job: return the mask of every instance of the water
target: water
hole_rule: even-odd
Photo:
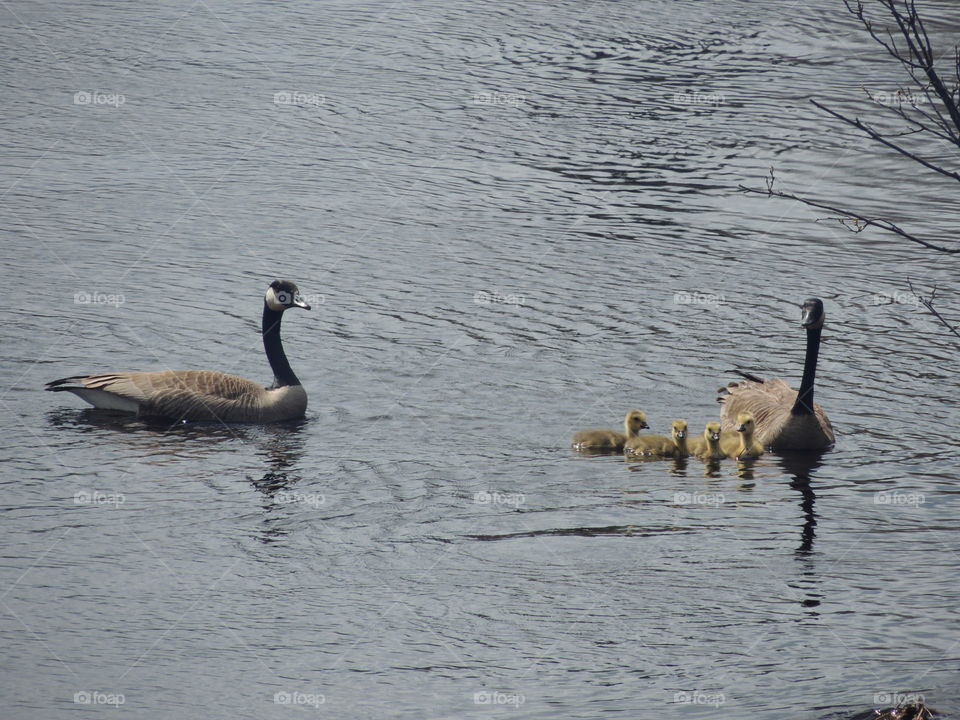
[[[862,143],[808,106],[812,96],[853,111],[861,85],[890,93],[901,78],[832,2],[644,2],[629,3],[263,3],[69,4],[18,1],[4,7],[4,216],[3,437],[2,683],[6,718],[50,718],[112,702],[139,717],[282,718],[312,714],[329,717],[841,717],[886,703],[883,694],[920,693],[938,710],[960,713],[956,635],[955,340],[909,299],[906,279],[941,287],[941,310],[957,318],[953,260],[869,231],[855,236],[800,205],[737,194],[738,183],[760,185],[771,164],[787,187],[858,206],[890,208],[915,231],[949,239],[959,230],[945,198],[954,188]],[[804,350],[797,303],[809,295],[824,297],[828,315],[818,392],[838,431],[838,447],[820,458],[763,458],[751,469],[727,462],[706,478],[702,464],[577,457],[566,446],[574,429],[617,425],[627,408],[642,407],[660,432],[679,414],[698,427],[716,415],[715,392],[736,365],[798,381]],[[41,392],[46,380],[107,369],[216,368],[269,381],[257,331],[262,292],[273,277],[293,278],[315,306],[285,321],[286,350],[311,399],[305,421],[277,427],[160,427],[93,414],[73,398]],[[935,37],[956,31],[956,9],[942,2]],[[895,493],[904,504],[878,504],[877,492]]]

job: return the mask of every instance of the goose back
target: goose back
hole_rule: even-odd
[[[47,384],[50,390],[69,391],[100,408],[115,409],[137,412],[141,415],[195,421],[249,422],[269,422],[303,417],[307,404],[306,394],[301,384],[268,389],[250,380],[223,372],[196,370],[110,373],[66,378]]]
[[[831,423],[820,405],[814,402],[812,414],[797,414],[792,412],[799,393],[780,378],[756,381],[752,380],[731,383],[721,391],[721,423],[724,431],[735,431],[737,416],[742,413],[751,413],[756,421],[755,439],[763,446],[776,450],[807,450],[824,449],[836,442]]]

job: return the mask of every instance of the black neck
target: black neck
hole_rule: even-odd
[[[301,383],[292,370],[283,350],[280,332],[283,313],[272,310],[265,302],[262,319],[262,333],[264,348],[275,377],[274,387],[280,387],[296,385]]]
[[[808,415],[813,414],[814,398],[814,385],[822,330],[818,328],[809,328],[807,332],[807,345],[804,372],[796,401],[791,411],[792,415]]]

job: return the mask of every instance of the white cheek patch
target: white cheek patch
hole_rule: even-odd
[[[276,312],[282,312],[287,309],[287,306],[280,302],[274,289],[271,287],[267,289],[265,296],[265,302],[270,309]]]

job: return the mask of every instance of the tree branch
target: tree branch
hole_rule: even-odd
[[[940,323],[944,325],[951,333],[960,338],[960,331],[954,326],[950,324],[934,306],[933,302],[936,294],[937,288],[936,286],[933,287],[929,298],[927,298],[917,292],[908,277],[908,285],[911,292],[926,309],[938,319]]]
[[[930,169],[960,182],[960,174],[941,167],[930,162],[889,140],[883,135],[865,124],[857,118],[850,118],[829,108],[815,100],[811,99],[810,102],[818,108],[827,113],[856,128],[878,142]]]
[[[891,221],[880,218],[871,218],[851,210],[835,206],[795,194],[774,189],[775,177],[773,167],[766,181],[766,189],[751,188],[743,185],[738,185],[739,190],[748,194],[756,194],[793,200],[809,206],[828,211],[835,214],[835,219],[852,232],[858,233],[871,226],[893,233],[907,240],[927,248],[950,254],[960,253],[960,247],[955,248],[937,244],[918,237],[906,231]],[[847,223],[851,220],[856,220],[853,228]]]

